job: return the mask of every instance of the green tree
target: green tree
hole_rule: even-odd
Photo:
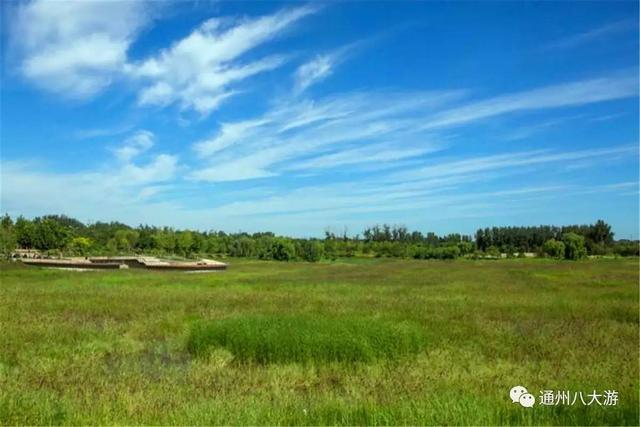
[[[561,237],[565,247],[565,259],[573,260],[577,260],[581,259],[585,257],[587,253],[585,246],[585,241],[584,237],[572,232],[562,234],[564,235]]]
[[[468,241],[462,241],[457,244],[458,247],[461,255],[465,255],[473,253],[475,249],[475,245],[472,242]]]
[[[24,248],[35,248],[35,227],[32,221],[28,220],[21,216],[19,216],[16,220],[14,227],[15,233],[16,242],[19,247]]]
[[[139,233],[137,231],[129,229],[120,229],[115,232],[114,238],[116,250],[121,253],[131,253],[136,245],[139,237]]]
[[[275,238],[272,242],[272,247],[271,251],[273,259],[279,261],[289,261],[295,259],[295,248],[292,242],[287,239],[283,238]]]
[[[163,252],[171,254],[175,253],[177,243],[175,233],[172,229],[164,229],[159,231],[153,236],[156,242],[156,246]]]
[[[16,247],[17,242],[15,233],[14,226],[12,219],[7,215],[5,215],[0,222],[0,253],[4,256],[9,257]]]
[[[84,237],[75,237],[71,239],[69,245],[69,249],[75,254],[82,256],[86,256],[92,244],[91,239]]]
[[[545,255],[552,258],[561,259],[565,257],[565,246],[562,241],[558,241],[554,239],[548,239],[544,244],[542,250]]]
[[[597,244],[610,245],[613,241],[614,234],[611,230],[611,226],[602,220],[598,220],[596,223],[591,226],[587,237]]]
[[[500,250],[495,246],[491,246],[487,248],[485,252],[486,256],[488,256],[494,258],[500,258],[501,256]]]
[[[249,237],[244,236],[237,239],[234,239],[229,248],[229,252],[230,256],[237,257],[251,257],[256,255],[256,248],[255,241]]]
[[[327,259],[333,260],[337,259],[337,251],[336,244],[335,240],[330,239],[326,239],[324,242],[324,253]]]
[[[61,249],[66,247],[71,237],[68,229],[55,220],[49,218],[41,219],[37,218],[33,223],[34,227],[33,232],[33,245],[36,249],[43,250]]]
[[[193,249],[194,240],[192,231],[184,231],[177,233],[176,240],[178,250],[183,256],[188,257],[191,253]]]

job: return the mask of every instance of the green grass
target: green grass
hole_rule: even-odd
[[[308,315],[300,316],[270,316],[245,316],[214,321],[195,323],[188,338],[187,349],[193,354],[199,356],[211,354],[211,349],[222,348],[230,351],[236,360],[263,364],[270,363],[282,363],[371,362],[377,359],[397,359],[407,355],[417,353],[425,346],[420,327],[414,324],[382,322],[376,319],[328,318]]]
[[[639,425],[639,312],[638,259],[565,262],[544,260],[460,261],[450,262],[370,259],[359,262],[340,262],[319,264],[234,261],[227,272],[210,274],[161,273],[138,270],[89,272],[47,270],[2,263],[0,277],[0,425],[168,424],[353,425],[423,424],[454,425]],[[525,385],[536,397],[545,389],[591,392],[612,389],[620,392],[618,406],[568,406],[523,408],[511,403],[507,394],[513,385]]]

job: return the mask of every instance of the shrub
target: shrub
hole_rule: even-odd
[[[229,247],[229,255],[235,257],[249,257],[254,256],[256,251],[255,246],[255,241],[247,236],[234,240]]]
[[[574,260],[578,260],[584,258],[587,254],[585,246],[585,242],[584,237],[572,232],[563,234],[562,238],[565,248],[565,259]]]
[[[441,259],[453,259],[457,258],[460,254],[460,249],[456,246],[444,246],[446,247],[437,248],[436,253],[436,258]]]
[[[272,243],[272,247],[271,251],[273,259],[279,261],[287,261],[295,259],[295,249],[294,244],[290,241],[286,239],[282,238],[275,238]]]
[[[317,241],[305,240],[300,243],[299,248],[298,254],[300,258],[306,261],[311,262],[317,262],[321,260],[324,251],[324,247],[321,243]]]
[[[552,239],[548,239],[543,245],[542,250],[544,255],[552,258],[561,259],[565,257],[565,246],[563,242]]]
[[[487,248],[486,252],[485,252],[487,257],[496,258],[501,258],[501,253],[499,249],[495,246],[491,246]]]
[[[460,256],[461,253],[459,247],[456,245],[450,245],[452,246],[432,247],[418,247],[414,248],[413,253],[413,257],[416,259],[442,259],[440,260],[454,259]]]
[[[471,242],[462,241],[464,242],[459,242],[457,245],[460,251],[460,255],[465,255],[473,253],[475,249],[475,245]]]
[[[624,241],[617,243],[614,247],[614,254],[621,256],[640,256],[640,244],[636,241]]]
[[[84,237],[75,237],[69,242],[68,248],[73,254],[82,256],[86,256],[92,244],[91,239]]]
[[[295,316],[265,316],[258,316],[229,318],[217,321],[202,321],[194,324],[187,341],[187,351],[196,356],[206,355],[217,348],[223,348],[231,352],[238,361],[264,364],[273,363],[354,362],[369,362],[379,359],[394,359],[421,351],[425,345],[420,327],[412,323],[394,323],[362,318],[325,318],[307,315]]]

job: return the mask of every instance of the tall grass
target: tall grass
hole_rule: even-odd
[[[304,315],[291,316],[261,315],[230,318],[216,321],[202,321],[195,324],[192,328],[187,345],[188,351],[197,356],[208,353],[212,348],[221,347],[231,352],[237,360],[260,363],[365,362],[370,362],[380,359],[395,359],[419,352],[424,346],[423,335],[419,326],[413,323],[391,323],[378,320],[361,318],[327,318]]]

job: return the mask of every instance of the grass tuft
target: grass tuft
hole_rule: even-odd
[[[215,348],[224,348],[232,353],[236,360],[261,364],[276,363],[353,362],[369,362],[382,359],[394,359],[417,353],[424,348],[424,339],[420,327],[414,323],[394,323],[363,318],[334,319],[301,315],[295,316],[263,316],[254,316],[229,318],[217,321],[202,321],[194,324],[188,339],[187,346],[188,351],[196,356],[206,355]]]

